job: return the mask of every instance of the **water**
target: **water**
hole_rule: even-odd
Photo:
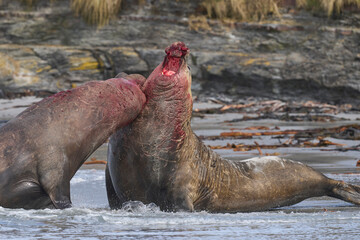
[[[308,200],[294,206],[266,212],[227,214],[212,214],[205,212],[189,213],[185,212],[173,213],[161,212],[158,207],[151,204],[147,205],[139,203],[129,203],[125,210],[109,210],[107,203],[104,182],[104,170],[88,169],[80,169],[71,182],[73,208],[64,210],[19,210],[0,208],[0,235],[2,239],[105,239],[189,239],[237,239],[241,238],[252,239],[287,239],[291,238],[300,239],[358,239],[360,220],[359,208],[347,203],[329,198],[320,198]],[[355,180],[350,175],[332,175],[331,177],[341,177],[345,180]]]
[[[347,203],[329,198],[320,198],[308,200],[294,206],[266,212],[227,214],[212,214],[205,212],[189,213],[185,212],[173,213],[161,212],[158,207],[151,204],[147,205],[134,202],[127,205],[126,210],[110,210],[107,204],[104,182],[104,170],[90,169],[80,169],[71,182],[73,208],[64,210],[28,210],[0,208],[0,233],[1,239],[95,239],[189,239],[237,239],[241,238],[252,239],[287,239],[291,238],[300,239],[312,239],[316,238],[327,239],[358,239],[360,220],[359,208]],[[339,175],[330,175],[348,180],[359,181],[359,176]]]
[[[357,239],[360,232],[360,208],[348,203],[328,197],[313,198],[292,206],[265,212],[228,214],[213,214],[205,212],[187,213],[188,212],[169,213],[160,211],[158,207],[152,204],[146,205],[136,202],[129,203],[121,210],[110,210],[107,201],[103,165],[82,166],[71,181],[71,196],[74,208],[64,210],[37,210],[5,209],[0,207],[0,239],[7,239],[161,239],[253,239],[353,239]],[[315,154],[309,164],[316,168],[317,164],[326,169],[325,173],[329,177],[355,184],[360,184],[360,174],[337,173],[352,170],[351,161],[339,162],[333,167],[334,160],[322,155]],[[100,157],[106,152],[106,144],[93,155]],[[323,158],[322,165],[317,162]]]
[[[170,213],[160,211],[158,207],[152,204],[147,205],[137,202],[128,203],[122,210],[110,210],[107,201],[105,186],[104,165],[86,165],[79,170],[71,181],[71,196],[74,208],[63,210],[37,210],[5,209],[0,207],[0,239],[190,239],[318,239],[358,239],[360,234],[360,207],[335,199],[327,197],[309,199],[292,206],[265,212],[224,214],[213,214],[205,212],[190,213],[186,212]],[[264,150],[264,153],[280,152],[282,157],[299,160],[323,172],[329,177],[360,185],[360,170],[354,166],[359,157],[357,152],[325,152],[318,148],[305,149],[301,148],[283,148],[285,149]],[[212,115],[202,119],[194,119],[192,124],[196,132],[200,135],[216,135],[231,128],[259,125],[268,125],[279,126],[281,130],[308,127],[319,127],[326,126],[318,123],[284,123],[277,121],[260,121],[236,123],[230,126],[223,121],[235,117],[230,114],[225,115]],[[236,161],[258,155],[257,151],[243,152],[235,152],[231,150],[217,150],[218,154]],[[255,141],[269,143],[279,141],[266,136],[255,139],[247,139],[235,140],[249,145]],[[106,143],[91,156],[101,160],[106,160]],[[205,144],[218,145],[225,144],[231,140],[207,140]],[[336,139],[335,142],[347,144],[349,146],[360,144],[360,141],[349,141]],[[334,125],[344,124],[339,122]]]

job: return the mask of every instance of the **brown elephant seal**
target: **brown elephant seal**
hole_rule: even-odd
[[[66,208],[71,206],[70,195],[70,180],[86,159],[116,130],[132,121],[142,109],[146,99],[139,86],[145,79],[139,75],[123,75],[123,78],[116,78],[105,81],[92,81],[72,90],[60,92],[41,101],[31,106],[16,117],[0,128],[0,206],[10,208],[36,209],[41,208]]]
[[[185,60],[188,51],[183,43],[175,43],[165,50],[167,55],[164,60],[152,73],[143,85],[143,91],[146,95],[147,102],[143,110],[133,122],[124,128],[116,132],[110,139],[108,151],[108,164],[106,172],[106,181],[109,203],[111,208],[120,208],[125,201],[136,200],[146,203],[155,203],[163,210],[173,211],[178,210],[205,210],[211,212],[240,212],[259,211],[294,204],[307,198],[326,195],[342,199],[360,205],[360,187],[327,178],[319,172],[301,163],[276,157],[268,157],[254,158],[238,162],[233,162],[222,158],[203,144],[193,132],[190,125],[190,121],[192,109],[191,84],[191,76]]]

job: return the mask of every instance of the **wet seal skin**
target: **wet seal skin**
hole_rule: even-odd
[[[60,92],[41,101],[31,106],[0,128],[0,206],[8,208],[38,209],[45,208],[57,208],[61,209],[71,207],[70,192],[70,180],[83,163],[113,132],[129,123],[135,119],[144,106],[146,99],[140,88],[145,79],[140,75],[130,75],[122,74],[119,78],[115,78],[104,81],[93,81],[71,90]]]
[[[261,157],[235,162],[224,159],[204,145],[193,132],[190,125],[192,106],[191,87],[191,75],[186,63],[186,57],[188,50],[182,42],[176,42],[166,49],[166,55],[164,60],[150,75],[143,86],[143,90],[147,98],[147,102],[143,110],[132,123],[113,134],[110,140],[108,152],[108,165],[106,171],[106,183],[109,202],[111,208],[120,208],[124,202],[131,200],[138,200],[147,204],[152,202],[156,204],[163,210],[171,211],[182,210],[193,211],[205,210],[211,212],[241,212],[258,211],[295,204],[307,198],[326,195],[360,205],[360,187],[327,178],[319,172],[301,163],[277,157]]]

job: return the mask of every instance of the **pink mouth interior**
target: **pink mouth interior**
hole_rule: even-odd
[[[179,69],[182,63],[183,58],[190,52],[183,42],[177,42],[170,45],[172,46],[167,47],[165,51],[167,55],[164,60],[163,68],[162,71],[162,75],[169,76],[171,76],[175,74]]]
[[[162,72],[162,75],[169,76],[171,76],[175,74],[176,72],[169,70],[168,70],[164,68]]]

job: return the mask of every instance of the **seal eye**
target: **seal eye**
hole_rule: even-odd
[[[188,70],[191,70],[191,68],[188,64],[187,66]]]

